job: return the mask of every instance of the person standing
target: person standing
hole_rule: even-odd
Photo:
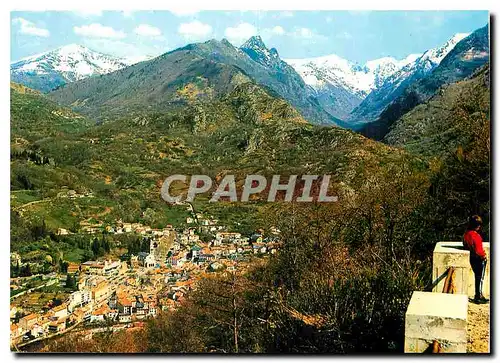
[[[475,278],[475,294],[473,302],[477,304],[483,304],[490,301],[483,296],[482,291],[483,280],[487,262],[486,254],[483,248],[483,240],[479,232],[482,226],[482,221],[481,217],[477,215],[473,215],[470,219],[465,233],[463,237],[463,244],[466,249],[470,251],[470,262]]]

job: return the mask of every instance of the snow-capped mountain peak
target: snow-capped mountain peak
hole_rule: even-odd
[[[398,60],[391,57],[385,57],[369,61],[362,65],[351,62],[334,54],[326,56],[302,59],[287,59],[285,61],[294,67],[299,74],[303,77],[305,83],[317,90],[329,85],[341,87],[361,97],[365,96],[372,90],[382,84],[385,79],[420,55],[412,55],[402,60]]]
[[[450,51],[463,39],[470,34],[458,33],[440,46],[428,50],[421,54],[411,54],[402,59],[397,59],[393,57],[383,57],[368,61],[363,64],[354,63],[334,54],[320,57],[303,59],[286,59],[285,61],[293,67],[326,109],[333,115],[345,121],[363,122],[377,117],[384,108],[409,84],[423,77],[437,67]]]
[[[417,68],[424,72],[428,72],[438,65],[441,61],[457,43],[469,35],[468,33],[457,33],[444,44],[436,48],[430,49],[422,54],[410,54],[406,58],[399,60],[392,57],[384,57],[368,61],[362,65],[353,63],[334,54],[315,58],[297,59],[286,59],[285,61],[294,67],[308,85],[318,91],[328,85],[343,88],[363,98],[372,91],[381,87],[387,80],[411,73]]]
[[[12,81],[20,83],[43,92],[47,92],[66,83],[80,80],[92,76],[106,74],[123,68],[131,64],[131,63],[119,58],[94,51],[84,46],[76,44],[69,44],[47,52],[27,57],[15,62],[11,63],[10,68]]]
[[[255,61],[267,67],[283,70],[285,68],[290,67],[280,59],[278,52],[275,48],[268,49],[260,36],[251,36],[239,49],[242,51]]]
[[[470,33],[457,33],[441,46],[427,50],[416,62],[427,70],[431,70],[441,62],[444,58],[455,46],[459,42],[463,39],[467,37]]]
[[[454,48],[456,44],[469,35],[469,33],[457,33],[441,46],[434,48],[428,50],[411,62],[402,67],[396,72],[386,78],[386,82],[390,83],[392,87],[396,87],[414,75],[418,75],[420,77],[428,73],[438,66],[450,51]]]
[[[357,122],[365,122],[374,120],[378,117],[385,107],[401,94],[406,87],[424,77],[435,69],[452,49],[454,48],[456,44],[469,35],[466,33],[457,33],[442,45],[428,50],[420,56],[413,54],[409,56],[403,61],[402,60],[398,69],[387,76],[377,86],[349,116],[348,120],[353,120]]]
[[[261,37],[261,36],[256,35],[258,36],[253,36],[249,38],[246,42],[241,45],[241,48],[260,50],[267,49]]]
[[[126,67],[125,63],[115,57],[96,52],[77,44],[70,44],[48,52],[25,58],[11,64],[11,74],[31,73],[38,74],[48,74],[52,72],[58,72],[66,81],[73,82],[97,74],[104,74]]]
[[[73,43],[65,46],[59,47],[61,48],[56,49],[61,56],[71,56],[74,54],[89,52],[93,52],[91,50],[81,45]]]

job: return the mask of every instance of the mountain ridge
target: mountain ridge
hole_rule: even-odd
[[[347,121],[356,124],[364,123],[374,121],[390,103],[402,94],[407,87],[431,72],[458,43],[468,35],[467,33],[457,33],[442,45],[428,50],[412,62],[410,62],[388,76],[380,86],[372,91],[349,115]]]
[[[441,61],[439,65],[423,77],[410,85],[391,103],[386,107],[375,122],[368,123],[361,129],[361,133],[368,137],[380,140],[389,132],[391,127],[397,120],[416,106],[429,100],[443,86],[465,79],[471,75],[482,66],[489,61],[489,28],[487,24],[485,27],[480,28],[461,40]]]
[[[332,116],[318,107],[318,102],[304,91],[306,86],[299,75],[275,53],[273,64],[259,63],[244,51],[250,52],[249,48],[241,49],[235,47],[225,39],[218,41],[214,39],[205,42],[190,44],[166,53],[149,61],[142,62],[103,76],[88,78],[76,83],[68,84],[50,95],[67,105],[74,104],[76,100],[82,111],[90,105],[96,111],[99,105],[108,107],[112,104],[120,109],[138,107],[138,108],[165,107],[170,102],[176,91],[189,77],[209,80],[213,69],[223,67],[216,64],[237,68],[243,74],[290,103],[294,107],[307,119],[313,123],[334,125],[335,120]],[[214,85],[215,89],[223,89],[224,85]],[[253,57],[262,56],[254,51]]]
[[[309,92],[320,100],[320,104],[330,113],[336,117],[344,120],[348,117],[351,111],[360,104],[369,93],[375,89],[390,75],[418,56],[413,54],[400,61],[390,57],[385,57],[369,61],[362,65],[351,62],[334,54],[320,57],[301,59],[286,59],[285,61],[292,65],[301,76],[309,87]]]
[[[165,53],[155,58],[144,60],[140,63],[154,64],[155,59],[165,59],[180,51],[188,57],[200,57],[213,62],[235,66],[244,74],[277,95],[287,100],[309,121],[317,124],[334,125],[357,130],[376,117],[395,99],[401,95],[408,87],[432,71],[459,41],[468,34],[458,32],[443,45],[428,50],[422,54],[412,54],[400,60],[390,57],[384,57],[368,61],[364,64],[354,63],[333,54],[321,57],[301,59],[281,59],[278,52],[275,48],[268,49],[260,36],[252,36],[239,47],[235,47],[227,39],[217,40],[213,39],[200,43],[192,43]],[[111,67],[94,70],[87,68],[87,72],[68,72],[65,77],[51,72],[42,73],[38,81],[50,84],[45,88],[35,83],[35,88],[46,92],[51,89],[58,88],[69,82],[78,81],[96,74],[106,74],[130,66],[122,59]],[[12,80],[33,87],[30,79],[22,79],[27,76],[26,71],[40,66],[36,62],[33,66],[33,61],[48,54],[44,53],[14,63],[11,67]],[[65,47],[83,49],[83,54],[90,49],[73,44]],[[64,67],[59,66],[54,68],[59,70]]]

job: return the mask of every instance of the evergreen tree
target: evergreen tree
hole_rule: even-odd
[[[76,279],[74,275],[75,274],[70,274],[68,273],[67,275],[65,287],[71,289],[75,289],[76,287]]]
[[[67,271],[69,263],[66,261],[60,260],[59,264],[60,272],[63,273],[67,273]]]
[[[98,238],[96,237],[95,237],[92,243],[92,251],[94,255],[94,259],[95,258],[99,257],[99,252],[101,248],[101,244]]]
[[[102,237],[102,246],[105,252],[110,252],[110,244],[106,236],[106,234],[107,233],[103,232]]]

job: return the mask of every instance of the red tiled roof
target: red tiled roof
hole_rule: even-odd
[[[106,314],[110,311],[108,307],[104,305],[96,310],[91,314],[95,316],[100,315]]]
[[[27,321],[35,319],[38,319],[38,315],[34,313],[32,313],[22,318],[23,319],[27,320]]]

